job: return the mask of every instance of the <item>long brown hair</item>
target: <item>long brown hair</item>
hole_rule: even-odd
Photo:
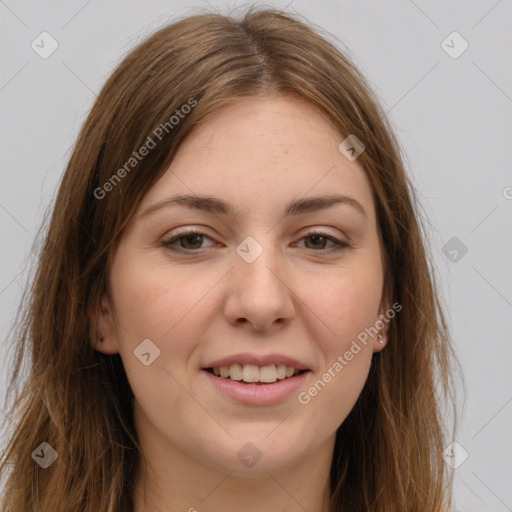
[[[378,103],[362,75],[340,51],[308,23],[281,11],[251,9],[240,19],[214,14],[194,15],[159,30],[126,57],[105,84],[82,129],[64,174],[46,234],[26,309],[12,332],[17,351],[12,370],[12,383],[20,381],[22,363],[31,355],[28,377],[19,391],[13,386],[8,396],[15,395],[8,413],[15,425],[0,468],[6,481],[1,508],[9,511],[128,512],[133,509],[132,496],[134,479],[142,457],[132,416],[132,394],[119,354],[105,356],[90,345],[90,319],[99,306],[102,293],[107,289],[109,262],[123,231],[144,195],[168,167],[185,137],[197,126],[238,97],[295,95],[309,102],[330,119],[344,136],[353,134],[366,145],[358,160],[367,173],[373,190],[384,247],[385,288],[391,300],[403,308],[390,325],[388,346],[374,356],[368,380],[353,410],[338,429],[330,477],[332,511],[439,512],[448,508],[450,481],[442,457],[444,442],[440,393],[450,391],[451,351],[450,339],[424,239],[420,207],[401,159],[399,145]],[[59,456],[46,470],[38,465],[32,453],[45,441]],[[126,165],[161,125],[167,127],[165,134],[145,157]],[[176,124],[169,119],[182,105],[196,103]]]

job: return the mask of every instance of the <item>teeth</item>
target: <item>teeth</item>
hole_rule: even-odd
[[[261,382],[272,383],[276,381],[277,379],[277,370],[275,365],[270,365],[262,367],[259,370],[259,379]]]
[[[250,364],[247,364],[243,366],[242,373],[242,380],[246,382],[258,382],[260,377],[260,374],[258,366]]]
[[[224,378],[229,378],[232,380],[250,383],[262,382],[263,383],[272,383],[298,374],[298,370],[291,366],[287,366],[283,364],[275,365],[273,364],[261,367],[253,364],[240,365],[234,364],[228,367],[224,366],[213,368],[214,375]]]
[[[229,367],[229,375],[232,380],[236,380],[237,381],[242,380],[243,375],[242,368],[239,364],[234,364]]]

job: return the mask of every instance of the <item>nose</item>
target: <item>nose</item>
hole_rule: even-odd
[[[230,324],[235,325],[249,324],[256,331],[265,331],[282,326],[287,323],[293,318],[295,311],[293,300],[293,293],[290,287],[282,260],[276,250],[265,248],[260,256],[250,264],[235,253],[233,267],[229,277],[228,293],[224,308],[224,313]]]

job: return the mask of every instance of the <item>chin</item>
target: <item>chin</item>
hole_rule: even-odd
[[[225,472],[232,472],[236,475],[249,478],[259,476],[263,473],[277,471],[293,464],[300,455],[297,451],[298,446],[304,447],[304,442],[298,438],[290,437],[286,431],[281,436],[269,434],[272,430],[267,428],[265,430],[259,429],[248,431],[243,435],[237,435],[232,438],[226,439],[225,443],[216,443],[214,452],[209,451],[210,465],[214,465],[218,469]],[[201,451],[203,458],[207,450],[205,446],[205,451]]]

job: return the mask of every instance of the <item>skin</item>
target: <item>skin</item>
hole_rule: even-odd
[[[312,369],[300,391],[307,390],[344,353],[363,330],[373,325],[389,307],[383,296],[382,248],[370,183],[358,161],[349,161],[337,148],[345,137],[309,103],[293,97],[240,99],[196,129],[182,145],[169,169],[145,196],[119,244],[111,265],[108,294],[103,295],[101,313],[93,320],[103,341],[93,346],[106,354],[120,353],[133,392],[136,425],[147,466],[141,466],[134,493],[135,512],[171,511],[327,511],[328,480],[336,430],[351,410],[366,381],[373,353],[386,347],[387,324],[382,331],[384,344],[375,337],[306,405],[299,403],[296,392],[276,405],[255,406],[236,403],[214,388],[201,369],[207,362],[241,352],[285,354],[305,362]],[[141,213],[159,201],[177,193],[213,196],[231,204],[238,216],[207,212],[180,205],[167,206],[141,218]],[[346,204],[284,217],[284,208],[290,200],[335,193],[351,196],[363,206],[366,216]],[[144,339],[150,339],[160,350],[160,356],[147,367],[132,353]],[[249,264],[234,250],[249,235],[263,247],[262,255]],[[263,456],[253,467],[245,467],[236,454],[248,441],[254,444]],[[189,248],[189,252],[175,252],[162,244],[186,226],[207,236],[176,239],[172,247]],[[335,243],[310,235],[320,233],[350,243],[350,247],[335,252]]]

